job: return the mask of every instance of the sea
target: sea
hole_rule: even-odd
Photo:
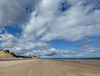
[[[100,65],[100,57],[95,57],[97,58],[51,58],[54,59],[59,60],[67,62],[73,62],[78,63],[89,64],[96,65]]]

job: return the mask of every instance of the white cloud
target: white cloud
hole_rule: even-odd
[[[72,5],[72,7],[70,9],[63,13],[64,15],[58,17],[52,22],[50,23],[53,23],[49,26],[50,28],[48,29],[50,29],[42,38],[42,40],[46,40],[48,41],[58,39],[64,39],[70,41],[74,41],[84,39],[85,37],[96,36],[100,36],[99,31],[100,33],[100,17],[98,13],[100,13],[100,10],[95,10],[94,12],[90,12],[89,14],[87,13],[91,10],[89,9],[92,9],[91,5],[85,6],[84,7],[80,1],[78,2],[74,5]]]
[[[89,42],[88,40],[88,42],[83,44],[78,44],[82,47],[77,49],[71,50],[66,50],[68,49],[64,50],[61,50],[53,48],[48,48],[39,50],[35,50],[24,52],[23,55],[30,56],[36,56],[42,58],[77,58],[81,57],[79,58],[86,57],[84,58],[91,57],[99,57],[100,53],[100,45],[98,45],[94,46],[90,44],[92,41]]]
[[[34,53],[37,54],[40,56],[45,56],[55,53],[58,55],[63,54],[69,52],[68,50],[57,50],[55,49],[54,51],[51,49],[48,50],[49,44],[46,43],[46,41],[49,41],[59,39],[63,39],[67,41],[75,41],[84,39],[89,37],[96,36],[100,36],[100,13],[99,15],[100,11],[99,9],[92,9],[98,5],[94,3],[96,2],[91,2],[87,5],[83,5],[87,2],[84,0],[65,0],[27,0],[29,1],[23,0],[2,0],[4,1],[0,1],[0,33],[3,27],[10,25],[13,26],[14,24],[18,24],[22,30],[21,35],[19,38],[16,37],[11,34],[7,33],[1,34],[0,39],[0,41],[4,41],[0,44],[0,46],[10,49],[11,51],[15,50],[17,53],[21,53],[35,49],[39,49],[41,50],[37,50],[36,53],[34,52],[35,51],[26,53],[29,55],[33,54]],[[66,11],[62,11],[58,8],[62,9],[62,3],[65,3]],[[28,7],[31,9],[27,9],[28,13],[27,11],[26,13],[26,7]],[[29,10],[30,11],[32,12],[30,14]],[[68,6],[69,4],[70,6],[70,7]],[[42,48],[43,50],[40,49]],[[34,11],[31,11],[32,10]],[[72,51],[71,52],[72,54]]]
[[[0,0],[0,28],[3,28],[5,26],[11,25],[14,26],[15,24],[20,25],[25,24],[28,20],[30,17],[30,13],[28,12],[26,12],[26,8],[30,7],[30,9],[34,11],[36,7],[37,4],[38,6],[38,2],[41,0]],[[0,29],[1,30],[3,29]]]
[[[6,34],[1,34],[0,37],[0,41],[2,41],[4,42],[0,44],[1,47],[12,48],[14,47],[17,42],[17,40],[12,34],[4,33]]]
[[[96,36],[100,36],[99,31],[100,33],[100,25],[99,27],[100,21],[100,16],[98,16],[100,12],[100,10],[95,10],[92,12],[89,11],[94,8],[92,4],[85,6],[83,5],[84,1],[75,0],[74,3],[76,4],[73,4],[73,1],[66,1],[69,2],[71,6],[67,11],[66,11],[62,13],[58,11],[61,11],[57,9],[61,8],[61,4],[60,6],[61,1],[59,0],[58,0],[54,2],[51,0],[50,1],[42,0],[39,6],[36,11],[32,13],[31,18],[29,22],[26,27],[23,28],[25,35],[26,33],[29,34],[33,34],[33,32],[36,36],[37,37],[41,36],[40,40],[47,41],[49,41],[57,39],[64,39],[70,41],[75,41],[84,39],[86,37]],[[60,13],[60,15],[56,15],[56,13]],[[36,13],[39,16],[35,17]]]
[[[17,38],[11,34],[10,34],[6,32],[7,33],[1,34],[0,35],[0,41],[2,41],[2,44],[1,42],[0,46],[6,48],[4,49],[9,49],[9,50],[14,52],[17,53],[25,51],[29,51],[33,49],[38,49],[48,47],[48,44],[42,41],[37,41],[39,40],[34,39],[34,36],[26,37],[22,37],[22,36],[19,38]]]
[[[84,44],[86,45],[82,45],[82,48],[76,50],[78,50],[78,53],[80,53],[81,57],[99,57],[100,55],[100,46],[96,45],[95,46],[88,44]]]
[[[48,49],[38,50],[33,50],[30,52],[23,53],[25,54],[23,55],[29,56],[33,56],[33,55],[38,57],[45,58],[64,58],[65,56],[69,57],[73,56],[74,55],[74,51],[68,50],[60,50],[53,48],[46,48]],[[71,56],[69,56],[69,55],[70,55]]]

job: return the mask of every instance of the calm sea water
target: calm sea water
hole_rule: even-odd
[[[56,59],[62,59],[73,60],[100,60],[100,58],[53,58]]]
[[[56,59],[58,60],[62,60],[68,62],[74,62],[87,64],[100,65],[100,58],[68,58],[66,59]],[[91,61],[92,61],[92,62],[91,63]]]

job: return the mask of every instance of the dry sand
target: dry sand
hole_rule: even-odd
[[[13,57],[10,53],[5,53],[4,51],[0,50],[0,58],[5,58],[12,59],[17,57]]]
[[[100,65],[95,65],[85,64],[74,62],[68,62],[53,60],[43,60],[39,59],[41,60],[37,59],[39,60],[28,60],[12,61],[0,61],[0,76],[100,76]]]

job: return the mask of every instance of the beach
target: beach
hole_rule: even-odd
[[[100,76],[100,65],[87,64],[71,61],[72,62],[67,62],[59,60],[50,60],[46,59],[48,60],[44,59],[37,59],[33,60],[19,60],[15,61],[17,60],[13,61],[0,61],[0,76]]]

